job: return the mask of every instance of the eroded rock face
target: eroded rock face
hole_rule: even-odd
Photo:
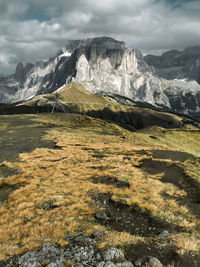
[[[160,56],[156,56],[150,55],[145,56],[145,60],[150,66],[154,67],[155,73],[160,76],[166,79],[172,80],[173,79],[185,79],[194,80],[198,82],[200,85],[200,47],[190,47],[192,48],[187,48],[181,52],[176,50],[171,50],[167,52]]]
[[[97,38],[89,42],[83,47],[79,47],[77,54],[76,71],[76,75],[73,79],[82,84],[93,93],[98,93],[103,92],[108,95],[112,94],[120,95],[139,101],[151,103],[153,105],[163,105],[170,108],[169,100],[165,94],[163,93],[161,81],[159,79],[152,75],[150,67],[145,62],[141,53],[139,50],[128,50],[122,42],[117,42],[112,39],[107,40],[106,38]]]
[[[77,82],[83,83],[94,93],[98,92],[101,90],[106,92],[107,91],[117,93],[128,96],[130,95],[130,90],[132,79],[132,75],[138,73],[137,66],[137,60],[134,51],[123,50],[119,49],[120,50],[111,50],[104,48],[99,48],[94,46],[88,50],[89,56],[87,59],[87,55],[84,50],[79,57],[76,65],[77,73],[75,78]]]
[[[21,63],[17,64],[17,65],[15,73],[15,77],[16,81],[21,82],[23,83],[24,79],[24,67],[22,63]]]
[[[198,117],[200,110],[199,106],[200,102],[200,49],[196,48],[185,49],[182,53],[176,50],[165,52],[161,57],[149,55],[144,58],[139,50],[131,50],[125,47],[124,42],[120,42],[108,37],[101,37],[91,39],[70,41],[58,52],[56,56],[46,61],[37,62],[35,66],[29,63],[24,67],[21,63],[17,66],[15,74],[5,77],[0,77],[0,102],[10,103],[28,100],[38,94],[51,93],[62,86],[72,81],[76,81],[84,85],[86,89],[94,93],[108,95],[118,100],[120,96],[139,102],[148,103],[156,107],[162,108]],[[128,100],[123,102],[127,103]]]

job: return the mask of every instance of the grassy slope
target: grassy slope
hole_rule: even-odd
[[[190,251],[199,254],[199,218],[194,214],[187,197],[189,193],[187,186],[181,188],[173,183],[167,183],[162,181],[163,173],[159,172],[155,174],[149,173],[139,166],[144,159],[152,159],[151,150],[177,150],[192,153],[187,162],[158,159],[161,163],[170,167],[178,166],[200,186],[199,178],[200,136],[199,131],[179,130],[168,130],[158,127],[154,127],[131,133],[116,125],[92,118],[73,114],[54,114],[34,116],[37,122],[37,127],[50,126],[46,139],[55,141],[61,149],[36,148],[33,152],[20,154],[20,161],[12,163],[4,162],[4,166],[18,168],[21,172],[1,181],[1,189],[9,187],[13,189],[8,198],[7,202],[1,202],[0,209],[0,259],[25,252],[39,247],[42,243],[50,241],[64,246],[67,242],[63,240],[67,231],[73,234],[82,231],[86,236],[99,229],[110,230],[103,238],[98,240],[98,246],[103,249],[109,246],[118,246],[123,248],[128,244],[136,243],[140,241],[151,242],[154,238],[124,231],[120,231],[101,224],[93,217],[96,212],[104,212],[104,210],[94,202],[92,196],[110,192],[113,202],[126,203],[129,207],[136,206],[139,211],[146,212],[166,223],[180,227],[183,231],[172,230],[171,238],[172,244],[180,254]],[[114,184],[94,183],[91,179],[97,179],[103,177],[128,182],[129,187],[123,188],[117,188]],[[161,242],[163,247],[169,245],[169,238]],[[147,154],[138,152],[147,150]],[[12,131],[10,124],[8,131]],[[49,209],[44,208],[47,203]],[[5,124],[4,129],[9,126]]]
[[[62,109],[60,106],[60,110],[64,111],[71,113],[75,113],[87,115],[94,117],[116,122],[120,125],[129,125],[133,130],[154,125],[161,126],[167,128],[176,128],[182,126],[182,118],[179,117],[173,114],[159,112],[146,108],[141,108],[137,107],[133,108],[125,105],[121,105],[115,101],[109,98],[93,94],[84,89],[82,85],[74,82],[72,82],[64,87],[57,93],[57,97],[58,101],[62,102]],[[35,98],[24,104],[33,105],[38,102],[38,105],[45,105],[45,102],[49,101],[51,102],[56,100],[56,93],[52,93],[54,94],[36,96]]]
[[[26,102],[28,104],[34,103],[34,102],[39,100],[42,102],[46,100],[47,99],[53,101],[57,100],[56,99],[56,94],[58,99],[67,103],[97,103],[102,104],[111,103],[112,101],[105,97],[96,95],[91,93],[88,91],[80,84],[73,82],[65,86],[56,93],[41,95],[34,97],[33,99]]]

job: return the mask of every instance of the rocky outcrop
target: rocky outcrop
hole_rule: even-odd
[[[4,262],[0,262],[1,266],[11,267],[12,266],[20,266],[24,267],[35,266],[45,266],[54,267],[61,266],[59,267],[70,266],[79,266],[84,267],[88,266],[109,267],[133,267],[133,264],[129,261],[125,261],[125,256],[122,251],[116,248],[110,248],[103,252],[99,251],[96,246],[96,242],[94,239],[88,238],[81,236],[77,236],[79,237],[69,239],[70,244],[63,248],[57,247],[50,243],[44,243],[40,250],[28,252],[21,256],[15,259],[10,259]]]
[[[15,78],[17,82],[19,82],[23,83],[25,77],[23,76],[25,76],[24,73],[24,67],[22,63],[21,63],[17,64],[17,65],[15,73]]]
[[[174,50],[164,53],[161,57],[149,55],[144,59],[142,53],[138,50],[131,50],[126,47],[124,42],[117,41],[108,37],[100,37],[91,39],[70,41],[58,52],[56,56],[47,60],[36,63],[36,65],[28,64],[24,67],[22,63],[18,64],[16,70],[15,74],[5,77],[0,77],[0,101],[9,103],[28,100],[38,94],[52,93],[58,88],[72,81],[76,81],[80,83],[91,92],[97,94],[109,95],[116,99],[120,96],[141,103],[147,103],[153,106],[170,110],[198,117],[199,113],[200,75],[200,57],[199,48],[189,48],[181,52]]]
[[[187,48],[181,52],[176,50],[171,50],[167,52],[160,56],[149,55],[145,56],[145,60],[149,65],[153,67],[156,74],[166,79],[172,80],[173,79],[185,79],[194,80],[198,82],[200,85],[200,47],[190,47],[192,48]]]
[[[29,72],[34,66],[33,64],[29,63],[28,62],[24,68],[23,63],[18,63],[20,64],[17,64],[16,70],[14,76],[15,80],[21,84],[22,84],[22,86],[25,81],[26,78],[27,80],[27,75]]]

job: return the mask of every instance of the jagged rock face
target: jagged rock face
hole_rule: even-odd
[[[169,51],[160,56],[155,56],[149,55],[144,58],[140,51],[127,49],[124,42],[120,42],[108,37],[100,37],[91,39],[70,41],[58,52],[56,56],[45,61],[38,62],[34,65],[29,63],[24,67],[22,63],[18,64],[16,70],[15,74],[5,77],[0,77],[0,102],[11,102],[24,101],[33,97],[37,94],[50,93],[71,81],[76,81],[84,85],[91,92],[100,94],[109,95],[117,99],[119,95],[136,101],[148,103],[157,107],[165,107],[174,111],[189,114],[195,114],[199,113],[199,109],[200,75],[200,48],[192,48],[186,49],[182,52],[175,50]],[[186,78],[191,79],[191,81],[183,80]]]
[[[16,68],[15,74],[15,78],[17,82],[19,82],[23,83],[25,77],[24,76],[24,68],[22,63],[19,63]]]
[[[150,67],[146,64],[140,51],[136,50],[130,50],[126,49],[124,43],[111,40],[94,38],[92,42],[88,42],[84,47],[81,47],[77,50],[76,75],[73,79],[82,84],[87,88],[94,93],[104,92],[106,94],[118,94],[135,100],[148,102],[156,106],[156,103],[154,95],[157,94],[157,102],[164,105],[169,106],[169,102],[167,98],[163,93],[159,79],[153,77],[150,71]]]
[[[23,84],[25,80],[27,77],[27,75],[29,72],[34,66],[33,64],[29,63],[28,62],[24,68],[23,63],[18,63],[20,64],[17,64],[16,70],[14,76],[15,80],[21,84]]]
[[[14,96],[20,88],[19,84],[16,80],[14,76],[15,75],[11,75],[4,77],[0,77],[0,102],[7,103],[12,102]]]
[[[172,50],[164,53],[164,54],[160,56],[156,56],[150,55],[145,56],[145,61],[154,68],[155,73],[160,76],[162,77],[170,80],[175,79],[185,79],[194,80],[198,82],[200,85],[200,47],[194,47],[190,48],[187,48],[183,51],[181,52],[176,50]]]
[[[85,51],[81,51],[76,64],[77,73],[76,77],[76,81],[86,83],[93,90],[91,91],[97,92],[100,90],[106,91],[111,89],[115,92],[125,95],[129,93],[125,91],[130,87],[131,75],[137,73],[137,62],[136,57],[134,52],[126,50],[118,49],[109,49],[93,46]],[[108,87],[112,87],[109,89]],[[91,83],[91,85],[88,84]]]

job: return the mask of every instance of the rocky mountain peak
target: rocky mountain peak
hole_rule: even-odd
[[[35,65],[31,63],[27,63],[25,67],[24,66],[24,71],[26,75],[34,66]]]
[[[78,40],[71,40],[67,41],[67,42],[63,48],[59,51],[57,55],[61,55],[62,53],[66,53],[66,51],[71,54],[72,53],[76,50],[82,48],[90,48],[94,47],[104,49],[125,49],[125,43],[121,41],[118,41],[110,37],[95,37],[97,38],[93,38]]]
[[[185,53],[190,54],[198,54],[199,56],[200,52],[200,46],[195,46],[193,47],[189,47],[183,50],[183,53],[187,54]]]
[[[31,63],[27,63],[24,67],[23,62],[22,64],[21,62],[17,64],[14,76],[17,82],[20,82],[18,83],[23,84],[26,78],[26,76],[29,72],[34,66],[35,65]]]
[[[23,63],[18,63],[16,67],[15,76],[16,81],[22,83],[24,79],[24,68]]]
[[[107,49],[125,49],[125,43],[121,41],[118,41],[112,38],[108,37],[98,37],[91,39],[87,39],[89,40],[85,43],[87,47],[88,45],[89,47],[94,46]]]
[[[195,46],[197,47],[189,47],[182,51],[172,50],[166,52],[160,56],[149,55],[145,56],[145,61],[155,69],[155,73],[160,76],[164,78],[169,80],[178,79],[183,79],[194,80],[200,83],[200,46]]]
[[[81,46],[77,49],[76,76],[73,78],[80,83],[82,83],[91,91],[95,93],[102,91],[108,92],[109,90],[112,92],[128,95],[127,88],[130,84],[131,75],[138,72],[138,65],[135,51],[130,50],[126,48],[124,42],[117,41],[111,38],[107,37],[100,37],[92,39],[88,39],[83,46]]]
[[[136,49],[131,50],[126,47],[125,43],[106,36],[80,40],[69,40],[63,48],[53,57],[44,61],[40,61],[34,65],[29,63],[24,67],[22,63],[19,63],[14,74],[0,80],[0,100],[3,102],[15,102],[28,100],[38,94],[52,93],[58,88],[72,81],[80,83],[88,90],[93,93],[107,95],[119,100],[120,96],[125,99],[148,103],[156,107],[168,109],[187,114],[199,114],[200,110],[200,69],[200,58],[199,47],[192,48],[188,48],[183,51],[171,50],[160,56],[148,55],[144,58],[140,50]],[[130,103],[130,101],[125,101],[122,103]]]

